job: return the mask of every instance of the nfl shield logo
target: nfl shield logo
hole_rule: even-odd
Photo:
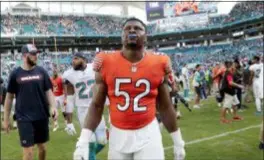
[[[132,72],[136,72],[137,71],[137,67],[136,66],[132,66],[131,70]]]

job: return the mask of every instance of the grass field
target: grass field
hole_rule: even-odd
[[[219,121],[219,108],[211,97],[211,99],[202,101],[202,105],[201,109],[197,109],[192,112],[187,111],[183,106],[179,107],[184,117],[179,122],[183,137],[186,143],[186,154],[187,152],[186,160],[263,160],[263,151],[258,149],[259,139],[259,135],[261,120],[264,117],[258,117],[254,115],[255,109],[255,104],[246,104],[250,107],[246,111],[239,113],[244,119],[243,121],[235,122],[228,124],[221,124]],[[75,148],[76,141],[79,135],[80,130],[78,127],[76,117],[74,123],[79,133],[75,136],[68,136],[64,131],[63,119],[60,119],[60,129],[56,132],[50,132],[50,140],[48,144],[47,160],[68,160],[72,159],[72,155]],[[8,135],[1,133],[1,160],[19,160],[22,156],[22,151],[19,145],[19,138],[16,130],[14,130]],[[173,144],[171,138],[165,129],[162,130],[164,148],[165,148],[166,159],[173,159],[173,152],[171,145]],[[107,154],[108,146],[102,152],[98,154],[97,158],[101,160],[107,159]],[[35,152],[35,160],[37,156]]]

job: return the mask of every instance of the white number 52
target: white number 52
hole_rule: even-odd
[[[120,111],[126,111],[129,107],[131,98],[128,92],[120,90],[120,86],[123,84],[131,84],[132,86],[132,79],[130,78],[119,78],[115,80],[115,96],[120,97],[118,96],[123,96],[125,100],[125,104],[124,105],[118,104],[117,107]],[[145,106],[139,106],[139,100],[144,97],[148,95],[150,92],[150,83],[148,80],[144,79],[139,79],[136,83],[136,85],[132,87],[135,87],[135,89],[141,86],[142,84],[145,85],[146,88],[145,91],[139,94],[134,98],[133,103],[133,108],[132,108],[134,112],[142,112],[147,110],[147,107]]]

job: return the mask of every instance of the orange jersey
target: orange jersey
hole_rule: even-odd
[[[53,86],[52,90],[55,96],[59,96],[63,95],[63,82],[61,77],[57,77],[56,79],[51,78],[52,86]]]
[[[97,55],[94,61],[94,70],[102,75],[103,79],[107,86],[108,90],[108,95],[110,102],[110,111],[111,123],[116,127],[122,129],[136,129],[141,128],[145,126],[151,122],[155,118],[156,110],[156,98],[158,94],[158,88],[163,81],[165,75],[171,73],[171,68],[170,61],[168,56],[159,54],[157,53],[147,52],[141,61],[134,65],[123,57],[121,51],[117,51],[112,53],[101,53]]]
[[[214,67],[212,71],[214,77],[215,76],[216,76],[218,72],[218,70],[221,68],[219,67]],[[220,80],[219,76],[217,77],[213,80],[215,84],[216,82],[218,84]]]
[[[215,83],[219,84],[222,76],[223,76],[226,70],[227,69],[223,66],[222,66],[218,68],[214,68],[213,71],[213,76],[219,75],[214,79],[214,83]]]

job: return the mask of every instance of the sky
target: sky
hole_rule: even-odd
[[[87,13],[107,14],[118,15],[122,15],[122,11],[120,7],[121,6],[117,6],[98,4],[92,4],[92,2],[86,2],[85,5],[79,3],[69,2],[64,2],[62,5],[62,12],[65,13],[69,13],[82,14],[83,12],[83,7],[86,14]],[[32,2],[24,2],[32,6],[36,6],[40,7],[43,12],[48,12],[49,5],[50,7],[50,11],[54,13],[58,13],[60,12],[59,7],[60,6],[58,2],[51,2],[51,6],[46,2],[36,2],[38,3]],[[140,9],[133,7],[129,7],[128,11],[128,15],[130,16],[134,16],[138,18],[139,18],[145,22],[147,21],[146,19],[146,15],[145,10]],[[220,2],[218,5],[218,13],[223,14],[228,14],[232,8],[236,3],[237,0],[232,1],[234,2]],[[10,0],[10,2],[1,2],[1,11],[6,10],[7,7],[11,5],[12,7],[21,2],[15,2],[15,0]],[[223,0],[217,0],[220,1],[225,1]],[[31,1],[29,0],[24,0],[27,1]]]

